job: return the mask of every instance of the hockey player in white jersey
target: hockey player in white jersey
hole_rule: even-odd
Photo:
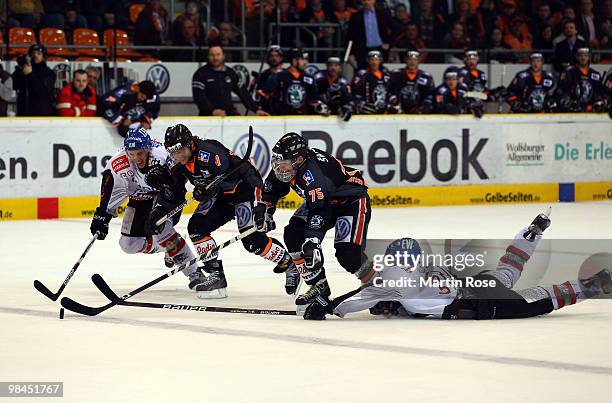
[[[108,233],[110,220],[117,215],[116,210],[125,200],[129,198],[124,214],[119,245],[124,252],[129,254],[142,253],[155,253],[164,252],[166,266],[171,267],[192,259],[194,255],[182,237],[174,229],[174,222],[170,218],[164,223],[161,232],[157,234],[148,233],[146,222],[157,198],[158,191],[147,184],[148,175],[155,175],[156,171],[169,168],[173,161],[162,144],[152,140],[146,130],[138,128],[129,130],[124,141],[124,147],[109,160],[102,174],[100,205],[96,210],[90,228],[92,235],[98,233],[98,239],[103,241]],[[183,271],[189,279],[189,288],[193,289],[206,278],[194,263]],[[176,219],[181,215],[177,214]]]
[[[604,269],[585,279],[578,279],[551,286],[539,286],[517,291],[511,290],[521,276],[524,265],[533,254],[542,236],[542,232],[551,224],[547,214],[539,214],[529,227],[520,231],[500,259],[495,270],[484,271],[469,280],[458,281],[446,268],[420,265],[418,258],[423,252],[417,240],[409,238],[398,239],[389,244],[384,256],[409,256],[399,265],[387,267],[380,271],[372,270],[370,282],[355,290],[332,300],[320,295],[305,311],[304,319],[317,320],[324,319],[326,314],[333,314],[342,317],[349,313],[369,309],[372,314],[379,314],[418,317],[427,316],[444,319],[505,319],[524,318],[542,315],[598,295],[612,293],[612,280],[610,270]]]

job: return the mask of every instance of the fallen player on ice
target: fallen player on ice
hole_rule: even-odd
[[[359,288],[332,300],[320,294],[305,310],[304,318],[310,320],[322,320],[329,313],[343,318],[346,314],[368,309],[375,315],[418,317],[428,316],[443,319],[502,319],[525,318],[547,314],[553,311],[599,295],[612,293],[612,281],[610,269],[604,269],[585,279],[578,279],[551,286],[538,286],[516,291],[512,289],[521,276],[525,264],[534,253],[544,231],[550,224],[549,213],[537,215],[529,227],[520,231],[500,259],[495,270],[487,270],[473,277],[473,282],[456,287],[456,278],[444,267],[429,266],[424,267],[415,259],[407,259],[417,265],[390,266],[378,271],[371,271],[371,280]],[[422,249],[416,240],[402,237],[387,246],[386,255],[406,255],[414,257],[421,255]],[[444,282],[442,287],[431,286],[431,278]]]

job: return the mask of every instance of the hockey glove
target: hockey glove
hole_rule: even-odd
[[[275,207],[268,204],[264,202],[255,202],[253,209],[253,216],[256,227],[258,231],[262,232],[266,232],[276,229],[275,223],[272,217],[276,209]]]
[[[99,233],[98,240],[103,240],[108,233],[109,227],[109,223],[112,218],[112,215],[108,214],[104,208],[98,207],[95,211],[92,222],[90,226],[90,230],[92,235]]]
[[[348,122],[351,118],[352,117],[353,109],[352,105],[348,104],[347,105],[343,105],[341,108],[341,117],[344,122]]]
[[[207,184],[202,184],[200,185],[196,185],[193,191],[193,198],[198,201],[201,202],[211,199],[216,196],[219,191],[218,185],[207,189]]]
[[[318,101],[315,105],[315,112],[320,115],[325,116],[329,116],[331,112],[329,106],[323,102],[322,101]]]
[[[160,225],[156,225],[157,222],[167,214],[167,211],[162,207],[158,205],[154,207],[145,221],[145,233],[148,235],[160,234],[163,229],[165,222],[161,223]]]
[[[324,260],[321,245],[319,239],[315,238],[309,238],[305,240],[302,246],[302,254],[305,261],[305,267],[310,270],[318,269],[323,266]]]
[[[318,295],[315,299],[305,310],[304,315],[304,320],[324,320],[326,314],[332,314],[332,305],[331,301],[327,297],[323,295]]]

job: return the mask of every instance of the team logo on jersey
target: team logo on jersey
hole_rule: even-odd
[[[335,234],[334,241],[335,243],[342,242],[350,242],[350,237],[352,222],[352,217],[343,216],[338,218],[335,227]]]
[[[402,89],[400,93],[401,97],[404,101],[408,101],[408,102],[417,100],[419,92],[417,87],[413,85],[407,85],[402,88]]]
[[[251,224],[251,215],[252,215],[250,207],[243,203],[236,206],[235,212],[237,220],[238,228],[241,229]]]
[[[309,223],[309,227],[312,229],[320,229],[323,227],[324,221],[323,217],[320,215],[314,215],[310,218]]]
[[[198,153],[198,160],[199,160],[205,163],[208,163],[210,158],[210,153],[202,150],[199,150]]]
[[[111,165],[113,170],[117,173],[122,170],[128,168],[130,165],[127,155],[123,155],[113,161]]]
[[[167,68],[161,64],[154,64],[147,70],[146,75],[146,79],[152,82],[155,86],[157,93],[160,94],[164,93],[169,87],[170,81],[170,74]]]
[[[314,182],[314,178],[310,170],[306,170],[303,175],[302,177],[305,182],[306,186],[308,186],[312,183]]]
[[[535,90],[531,92],[529,98],[529,102],[536,111],[538,111],[542,110],[544,103],[545,98],[545,94],[543,90],[541,89],[535,89]]]
[[[245,87],[249,82],[249,76],[250,78],[249,70],[244,66],[240,64],[237,64],[231,67],[234,71],[236,74],[238,78],[237,86],[240,88]]]
[[[552,87],[553,83],[552,80],[548,79],[544,79],[543,82],[543,86],[546,87]]]
[[[264,178],[270,170],[270,149],[266,141],[261,135],[254,133],[253,140],[253,145],[250,157],[251,162]],[[240,136],[233,147],[233,152],[239,155],[245,155],[248,147],[248,140],[249,136],[248,133]]]
[[[304,87],[300,84],[291,84],[287,91],[287,100],[288,104],[297,109],[302,107],[304,105],[306,92]]]
[[[381,84],[380,84],[376,86],[375,87],[372,94],[373,98],[373,101],[375,104],[380,103],[386,103],[387,92],[385,86]]]
[[[583,104],[590,102],[593,94],[593,87],[589,80],[581,80],[576,87],[576,94],[579,98],[579,102]]]
[[[426,85],[427,83],[427,79],[424,77],[419,77],[417,80],[417,84],[422,85]]]

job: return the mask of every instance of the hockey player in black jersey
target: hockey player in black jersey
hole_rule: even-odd
[[[351,84],[351,89],[355,100],[357,113],[362,114],[380,114],[385,113],[387,104],[387,85],[390,77],[382,70],[382,55],[380,51],[369,51],[367,60],[369,66],[367,69],[359,70],[355,75]]]
[[[458,76],[460,82],[465,84],[469,91],[488,93],[487,82],[488,78],[486,73],[478,69],[479,56],[477,50],[466,50],[464,54],[464,60],[465,66],[459,69]]]
[[[291,64],[288,68],[277,73],[268,80],[258,91],[262,108],[274,115],[299,115],[312,114],[318,97],[314,78],[310,76],[304,71],[307,61],[303,52],[299,49],[292,49],[291,54]]]
[[[255,93],[255,98],[258,102],[259,100],[258,90],[264,87],[265,83],[273,76],[283,70],[283,52],[280,46],[276,45],[272,45],[267,49],[266,60],[269,67],[260,73],[254,72],[252,74],[254,79],[252,85],[255,89],[250,89],[248,93]],[[267,109],[266,112],[271,113]]]
[[[99,98],[97,108],[98,113],[116,127],[119,135],[125,138],[129,129],[136,129],[141,127],[146,130],[150,129],[153,121],[158,117],[160,110],[160,101],[154,85],[151,81],[146,80],[139,83],[134,82],[116,88]]]
[[[530,68],[517,73],[507,90],[507,101],[510,105],[512,111],[518,113],[530,113],[553,112],[557,109],[554,93],[556,86],[556,80],[553,73],[543,70],[543,57],[541,53],[530,53]]]
[[[591,57],[591,52],[589,48],[579,48],[577,51],[577,62],[575,66],[568,67],[560,76],[559,87],[559,103],[563,111],[588,112],[605,112],[605,94],[601,74],[590,67]]]
[[[450,114],[454,115],[468,113],[468,101],[466,97],[467,89],[466,85],[458,82],[458,68],[455,66],[451,66],[444,71],[444,83],[436,88],[435,97],[435,111],[439,114]]]
[[[408,51],[406,54],[406,67],[395,71],[391,75],[388,87],[389,93],[389,100],[388,111],[392,113],[403,113],[408,114],[431,113],[433,109],[435,86],[432,76],[419,68],[420,51]]]
[[[327,116],[331,114],[340,115],[346,122],[350,119],[353,109],[353,104],[352,97],[348,80],[342,76],[342,68],[340,58],[336,57],[329,57],[327,61],[327,69],[320,72],[321,77],[317,82],[317,88],[320,100],[315,107],[317,113]]]
[[[177,205],[183,200],[186,192],[185,185],[187,181],[194,185],[193,196],[199,203],[188,224],[188,232],[199,256],[216,247],[216,242],[211,236],[212,232],[226,223],[236,218],[239,231],[244,232],[255,225],[259,231],[241,240],[246,250],[277,264],[276,272],[287,271],[286,291],[290,294],[295,293],[298,284],[299,276],[290,256],[279,241],[267,236],[266,205],[261,198],[263,185],[261,176],[250,163],[243,163],[241,159],[216,140],[194,137],[186,126],[179,124],[166,129],[164,145],[172,157],[177,163],[168,174],[149,179],[148,184],[162,190],[160,193],[165,199],[169,193]],[[215,255],[211,260],[205,261],[203,269],[210,274],[206,281],[195,288],[201,298],[225,297],[227,284],[221,262]],[[171,210],[167,205],[158,203],[149,217],[148,223],[149,227]],[[215,178],[231,169],[235,168],[238,164],[242,164],[240,169],[213,188],[206,188]],[[290,284],[289,277],[294,281]]]
[[[307,305],[320,295],[329,297],[330,289],[325,276],[324,261],[321,245],[325,233],[335,227],[335,255],[340,265],[361,280],[370,272],[364,252],[368,226],[370,219],[370,203],[366,184],[358,171],[348,167],[344,167],[341,162],[329,154],[317,149],[309,149],[305,138],[296,133],[287,133],[273,146],[272,170],[266,179],[262,199],[271,206],[275,206],[278,200],[292,189],[304,199],[304,203],[299,207],[290,220],[284,231],[284,240],[293,261],[306,284],[310,285],[310,289],[296,299],[296,305]],[[269,213],[268,219],[273,220]]]

